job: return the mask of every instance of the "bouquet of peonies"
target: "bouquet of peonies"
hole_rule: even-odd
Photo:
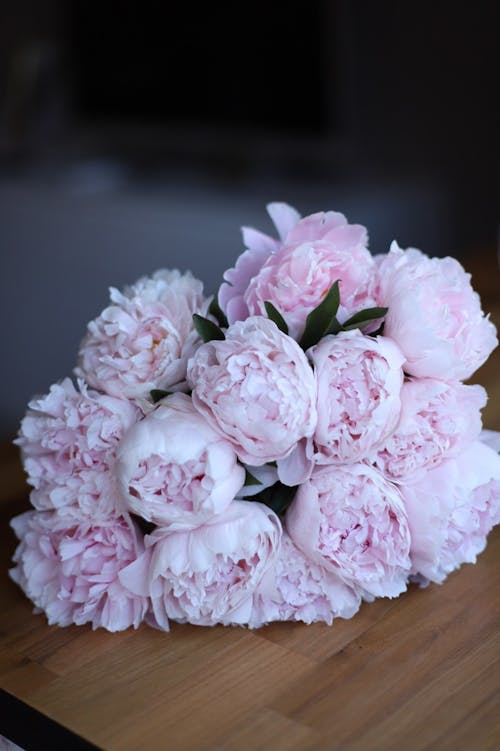
[[[275,620],[322,621],[353,617],[363,600],[400,595],[411,581],[440,583],[463,562],[473,562],[485,546],[487,534],[500,519],[500,434],[480,430],[486,394],[480,385],[463,385],[497,345],[496,332],[460,263],[451,258],[430,258],[414,248],[403,250],[394,242],[388,253],[372,257],[367,248],[367,231],[334,211],[303,217],[285,203],[267,207],[280,239],[244,227],[245,250],[225,276],[217,296],[206,300],[201,283],[189,273],[161,270],[122,290],[111,289],[111,303],[88,327],[76,368],[77,388],[68,377],[31,402],[18,438],[30,484],[32,509],[11,521],[19,542],[11,575],[52,625],[89,624],[115,631],[146,622],[168,631],[169,619],[201,625],[236,624],[258,627]]]

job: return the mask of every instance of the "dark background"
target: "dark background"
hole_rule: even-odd
[[[332,208],[369,227],[372,251],[386,251],[391,240],[420,247],[431,255],[456,255],[467,265],[468,254],[496,253],[499,218],[500,126],[498,101],[500,74],[498,3],[362,1],[207,3],[5,0],[0,5],[0,214],[2,350],[0,432],[4,437],[14,432],[28,398],[71,372],[86,322],[106,305],[108,285],[120,286],[160,267],[189,268],[206,283],[207,293],[215,291],[222,273],[242,250],[239,228],[244,223],[271,229],[263,207],[270,200],[288,200],[303,213]]]

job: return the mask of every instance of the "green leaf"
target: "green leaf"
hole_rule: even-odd
[[[351,324],[348,326],[344,326],[342,330],[345,331],[349,331],[357,329],[361,330],[372,324],[377,322],[380,319],[369,319],[369,320],[362,322]]]
[[[229,325],[227,318],[220,307],[218,300],[218,294],[215,294],[212,300],[208,309],[209,314],[216,318],[218,322],[220,327],[227,328]]]
[[[328,331],[330,326],[334,325],[334,321],[340,302],[339,282],[337,280],[332,286],[323,300],[307,317],[304,333],[299,343],[302,349],[306,350],[318,342]]]
[[[195,327],[203,342],[208,342],[214,340],[224,340],[225,336],[222,330],[214,323],[208,319],[197,314],[193,314],[193,322]]]
[[[152,400],[155,404],[165,397],[169,396],[172,392],[167,391],[158,389],[154,389],[150,391],[150,395]]]
[[[344,322],[343,327],[346,331],[355,328],[361,328],[384,317],[388,313],[388,308],[382,307],[375,307],[373,308],[368,308],[360,311]]]
[[[132,514],[135,521],[144,535],[148,535],[152,533],[157,527],[157,525],[151,522],[147,521],[138,515]]]
[[[338,319],[334,316],[326,332],[325,331],[325,335],[330,334],[337,334],[341,331],[343,330],[343,326],[339,323]]]
[[[288,335],[289,331],[288,326],[286,322],[280,313],[273,304],[269,301],[265,301],[264,304],[268,318],[276,324],[277,326],[284,334]]]
[[[251,474],[247,468],[245,466],[245,478],[244,487],[252,486],[257,485],[262,485],[261,481],[258,480],[255,476]]]
[[[270,487],[265,489],[263,492],[250,497],[249,501],[262,503],[270,508],[280,516],[284,516],[288,508],[294,499],[298,486],[289,487],[284,485],[279,481]]]

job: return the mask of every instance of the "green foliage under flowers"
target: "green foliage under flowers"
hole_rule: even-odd
[[[217,295],[214,296],[212,300],[208,309],[208,313],[214,317],[218,321],[220,328],[227,328],[229,324],[227,318],[221,308],[219,304]]]
[[[342,330],[351,330],[357,328],[361,329],[383,318],[388,313],[388,308],[380,307],[374,307],[362,310],[355,314],[342,324]]]
[[[150,391],[150,395],[152,400],[155,404],[164,398],[170,395],[171,395],[172,392],[167,391],[159,389],[154,389]]]
[[[382,307],[367,308],[356,313],[342,324],[337,320],[337,314],[340,303],[339,282],[336,280],[323,300],[307,317],[304,333],[299,343],[304,351],[315,345],[325,336],[331,334],[335,335],[341,332],[357,329],[363,329],[372,324],[382,320],[388,312],[388,308]]]
[[[214,340],[224,340],[225,338],[224,332],[214,323],[210,320],[197,314],[193,314],[193,322],[195,327],[203,342],[208,342]]]
[[[332,286],[320,304],[310,312],[307,318],[304,332],[299,344],[305,350],[316,344],[322,337],[330,333],[337,333],[341,328],[336,317],[340,302],[339,282],[337,280]]]
[[[279,516],[284,516],[288,508],[294,499],[298,486],[289,487],[280,482],[276,482],[275,484],[267,488],[261,492],[249,498],[248,500],[262,503],[270,508]]]
[[[252,486],[257,485],[261,485],[262,483],[253,475],[252,475],[246,467],[245,469],[245,480],[244,487]]]
[[[382,307],[372,307],[357,312],[342,324],[337,320],[337,314],[340,303],[339,279],[332,285],[320,304],[309,313],[307,317],[304,332],[299,342],[300,347],[305,351],[316,344],[326,335],[334,335],[344,331],[358,329],[362,330],[368,326],[380,321],[383,326],[382,320],[388,312],[388,308]],[[207,311],[218,321],[218,325],[209,319],[197,314],[193,314],[193,323],[203,342],[226,339],[222,329],[229,326],[227,318],[219,306],[217,295],[215,295]],[[285,319],[277,308],[269,301],[265,301],[264,305],[268,317],[284,334],[288,335],[289,329]],[[158,396],[152,400],[157,401],[164,396]],[[155,393],[162,393],[155,389]]]
[[[274,322],[277,326],[284,334],[288,335],[289,331],[288,326],[286,322],[280,313],[276,308],[269,300],[264,303],[268,318]]]

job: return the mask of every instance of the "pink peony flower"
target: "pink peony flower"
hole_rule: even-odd
[[[96,513],[99,504],[101,513],[107,513],[114,508],[112,496],[117,494],[109,488],[110,479],[106,476],[114,462],[117,444],[128,428],[134,424],[139,417],[140,411],[128,401],[100,394],[88,389],[83,381],[79,381],[79,392],[74,386],[70,379],[66,378],[61,383],[51,386],[49,394],[31,401],[26,415],[22,422],[17,444],[21,447],[25,469],[28,475],[28,480],[36,489],[32,494],[32,501],[36,508],[46,509],[77,505],[91,515]],[[90,501],[93,496],[95,504]]]
[[[137,628],[145,616],[149,606],[147,598],[134,596],[122,586],[118,577],[120,571],[134,561],[142,550],[140,537],[130,520],[122,518],[94,524],[90,521],[70,525],[55,512],[39,512],[31,511],[14,518],[11,523],[20,542],[13,559],[16,566],[10,572],[11,577],[34,603],[38,612],[45,611],[49,624],[66,625],[91,623],[93,628],[103,627],[110,631],[118,631],[133,626]]]
[[[204,525],[192,530],[170,531],[159,528],[146,540],[148,548],[144,556],[122,574],[122,582],[133,591],[150,594],[156,619],[161,628],[168,629],[168,619],[200,625],[231,624],[243,624],[248,622],[251,613],[253,593],[278,551],[281,537],[281,525],[278,518],[270,509],[256,502],[236,501],[224,512]]]
[[[215,515],[224,511],[244,484],[245,470],[239,465],[232,445],[211,428],[205,419],[193,406],[190,397],[178,393],[167,398],[152,412],[129,431],[120,444],[118,452],[117,475],[129,510],[158,525],[178,528],[198,526]]]
[[[124,510],[123,500],[114,473],[110,471],[88,470],[67,478],[60,484],[49,483],[31,491],[30,496],[31,503],[37,510],[44,511],[57,510],[59,517],[66,518],[68,524],[84,520],[104,520],[116,517]]]
[[[221,308],[225,313],[230,323],[245,319],[250,315],[243,296],[252,277],[256,275],[270,254],[278,250],[280,246],[280,242],[252,228],[244,227],[242,231],[246,249],[238,258],[235,267],[227,270],[224,274],[225,282],[221,285],[218,295],[218,301]],[[266,208],[273,221],[282,241],[284,241],[288,233],[299,220],[300,216],[293,208],[284,203],[270,203]]]
[[[293,337],[298,338],[302,332],[307,314],[317,306],[335,281],[341,280],[341,306],[339,314],[342,321],[357,310],[374,304],[372,289],[375,279],[373,261],[366,248],[367,238],[366,229],[358,225],[348,225],[345,215],[335,212],[320,212],[302,219],[294,209],[286,204],[268,204],[268,210],[279,232],[281,242],[250,228],[243,228],[244,241],[248,249],[239,257],[235,267],[226,271],[219,293],[219,302],[230,323],[245,319],[251,315],[266,315],[264,302],[269,300],[284,314]]]
[[[394,433],[387,437],[383,445],[374,456],[374,464],[393,482],[409,483],[417,480],[424,476],[426,471],[437,466],[446,458],[457,455],[469,444],[477,439],[481,431],[481,410],[486,404],[487,396],[484,388],[478,385],[464,385],[460,383],[448,383],[432,379],[419,379],[403,383],[401,394],[402,407],[400,421]]]
[[[252,277],[243,296],[250,315],[266,315],[264,302],[269,301],[281,312],[287,323],[290,335],[298,340],[303,332],[307,316],[323,299],[335,281],[339,280],[341,305],[338,316],[341,321],[363,308],[374,306],[372,289],[375,279],[374,262],[367,248],[367,234],[365,228],[358,225],[348,225],[344,216],[333,212],[313,215],[300,221],[289,234],[283,247],[269,256],[257,274]]]
[[[470,283],[470,275],[466,274],[459,262],[452,258],[430,258],[414,248],[404,251],[394,242],[388,255],[378,263],[379,281],[378,295],[380,304],[389,308],[385,321],[384,333],[395,340],[406,357],[404,369],[409,374],[421,377],[434,377],[446,380],[461,380],[469,378],[486,360],[498,343],[495,326],[482,312],[479,296],[473,290]]]
[[[249,622],[250,627],[257,628],[270,622],[292,620],[310,623],[321,621],[331,624],[334,617],[351,618],[359,608],[361,597],[353,588],[347,585],[335,574],[310,561],[293,543],[285,532],[282,537],[280,550],[273,566],[269,568],[255,593],[253,607]]]
[[[324,338],[307,352],[314,364],[318,385],[317,401],[318,419],[314,439],[316,450],[314,458],[318,464],[343,463],[354,463],[365,457],[393,431],[398,422],[401,405],[400,396],[403,379],[402,365],[404,358],[397,346],[390,339],[380,336],[376,338],[365,336],[357,329]]]
[[[339,576],[349,585],[362,589],[365,595],[395,597],[405,590],[410,567],[409,555],[410,537],[406,514],[399,491],[374,469],[360,463],[346,467],[336,466],[317,468],[308,481],[300,486],[286,516],[286,527],[294,543],[310,558]]]
[[[474,563],[478,554],[485,548],[487,535],[494,525],[500,522],[500,456],[491,448],[478,441],[465,449],[458,457],[447,460],[438,467],[426,473],[419,482],[401,488],[408,515],[411,537],[412,574],[419,575],[431,581],[441,583],[449,573],[465,562]]]
[[[147,397],[152,389],[184,389],[187,360],[194,352],[200,341],[192,320],[193,313],[205,314],[209,303],[203,296],[203,285],[188,272],[182,275],[176,270],[170,271],[160,270],[151,277],[140,278],[132,287],[126,288],[123,293],[111,287],[110,293],[112,305],[104,310],[98,318],[88,324],[88,332],[82,343],[80,351],[80,365],[75,371],[92,385],[112,395],[133,399]]]
[[[251,317],[243,322],[238,322],[229,328],[225,340],[208,342],[200,347],[188,365],[188,379],[193,391],[193,405],[205,416],[212,426],[232,443],[241,461],[256,466],[285,457],[292,452],[297,442],[313,434],[317,418],[315,404],[316,384],[313,372],[303,352],[294,340],[282,333],[272,321],[261,317]]]

